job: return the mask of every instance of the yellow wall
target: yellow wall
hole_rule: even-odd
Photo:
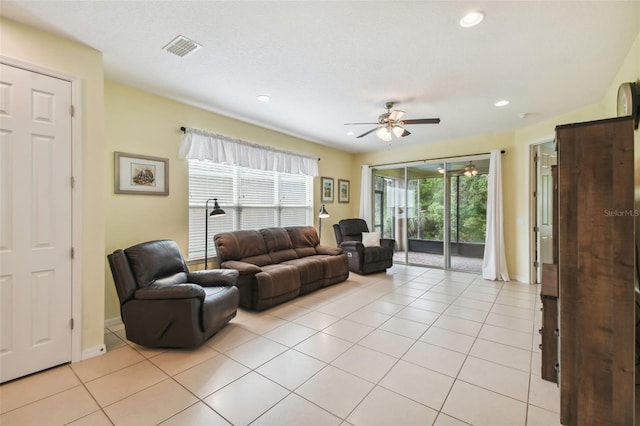
[[[104,82],[102,54],[86,46],[39,31],[4,18],[0,18],[0,53],[3,57],[73,76],[81,80],[82,91],[81,108],[78,112],[81,122],[82,160],[82,213],[83,217],[82,234],[82,349],[93,349],[103,344],[104,320],[104,239],[105,228],[104,193],[98,189],[104,188],[104,144],[103,135],[104,113],[103,86]]]
[[[327,204],[331,217],[323,221],[323,242],[332,243],[334,239],[331,225],[341,218],[358,215],[360,184],[360,165],[399,162],[483,152],[496,148],[508,150],[503,157],[506,244],[509,269],[513,277],[527,282],[529,273],[529,207],[528,192],[529,144],[552,139],[555,125],[615,116],[615,99],[618,85],[625,81],[638,81],[640,77],[640,34],[600,102],[545,122],[523,128],[514,132],[449,141],[415,147],[399,148],[355,155],[326,147],[251,125],[108,81],[104,81],[101,53],[80,44],[41,32],[0,17],[0,55],[79,77],[82,83],[82,170],[83,251],[82,255],[83,349],[95,347],[103,342],[103,320],[119,316],[117,300],[105,256],[115,249],[148,239],[173,238],[186,252],[187,242],[186,161],[176,157],[181,137],[180,126],[199,128],[254,142],[321,157],[319,175],[351,180],[351,204]],[[113,151],[120,151],[170,158],[170,195],[166,197],[156,196],[116,195],[113,191]],[[319,181],[317,177],[315,211],[320,207]],[[636,130],[636,156],[640,155]]]
[[[341,151],[245,123],[110,81],[105,81],[106,156],[103,161],[107,171],[104,186],[106,197],[106,236],[105,255],[118,248],[125,248],[136,243],[154,239],[168,238],[177,241],[186,256],[188,244],[188,188],[187,161],[177,156],[182,134],[180,126],[197,128],[256,143],[320,157],[319,168],[320,176],[333,177],[337,188],[337,179],[353,180],[352,154]],[[128,195],[114,193],[114,151],[169,158],[170,196]],[[337,191],[333,202],[325,205],[332,217],[323,220],[322,243],[333,245],[335,241],[331,224],[349,215],[352,204],[337,203]],[[106,285],[106,306],[105,319],[119,317],[119,306],[110,271],[107,266],[104,270]],[[316,177],[314,211],[318,211],[320,207],[320,177]]]
[[[640,31],[632,47],[600,101],[546,121],[524,127],[513,132],[448,141],[412,147],[402,147],[392,146],[391,151],[383,150],[354,156],[354,168],[358,169],[363,164],[371,165],[428,159],[487,152],[492,149],[504,149],[508,151],[503,156],[503,199],[505,243],[508,267],[511,278],[524,282],[529,282],[530,272],[530,233],[531,225],[529,211],[530,207],[529,198],[530,148],[532,144],[553,140],[556,125],[594,120],[616,116],[616,100],[618,87],[622,82],[633,81],[640,82]],[[640,130],[635,132],[636,150],[636,162],[640,164]],[[359,170],[354,170],[356,181],[354,187],[359,188],[360,182]],[[355,193],[353,209],[359,207],[359,191]],[[640,188],[640,174],[636,179]],[[357,214],[357,209],[352,212]]]

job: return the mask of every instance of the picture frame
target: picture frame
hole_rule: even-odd
[[[159,195],[169,196],[169,159],[121,152],[114,152],[115,186],[114,190],[116,194]]]
[[[329,177],[321,177],[321,201],[324,203],[332,203],[334,200],[334,179]]]
[[[338,179],[338,202],[341,203],[349,203],[350,201],[350,180]]]

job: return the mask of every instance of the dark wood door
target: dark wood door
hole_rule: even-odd
[[[559,271],[560,361],[561,424],[574,426],[607,425],[629,426],[634,424],[634,380],[635,322],[634,299],[634,161],[632,120],[627,117],[557,127],[559,203]]]

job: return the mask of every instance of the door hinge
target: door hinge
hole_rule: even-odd
[[[75,188],[75,177],[73,176],[70,177],[71,188]]]
[[[537,226],[536,225],[533,229],[534,232],[539,232],[539,227]]]
[[[537,261],[535,261],[533,265],[535,266],[533,267],[537,267],[536,268],[540,266],[540,263]]]
[[[75,117],[75,108],[72,104],[70,107],[70,113],[71,117]]]
[[[74,328],[74,320],[72,317],[70,320],[70,327],[72,331]]]
[[[70,253],[71,255],[71,259],[74,259],[75,257],[75,250],[72,246]]]
[[[534,162],[537,163],[539,161],[539,157],[536,153],[534,156]]]

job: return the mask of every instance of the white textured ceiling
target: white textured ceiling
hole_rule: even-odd
[[[639,33],[640,1],[324,1],[22,1],[2,0],[1,15],[76,40],[103,52],[106,78],[308,140],[354,152],[382,150],[387,146],[373,134],[358,139],[345,133],[351,129],[360,134],[375,126],[344,126],[348,122],[375,122],[388,100],[398,101],[396,108],[406,111],[405,119],[440,117],[442,123],[406,126],[413,134],[391,144],[418,144],[507,131],[520,128],[600,100]],[[205,47],[181,59],[161,49],[179,34],[201,43]],[[464,29],[457,22],[468,10],[483,10],[487,17],[478,27]],[[492,105],[501,98],[512,101],[507,107],[497,108]],[[268,94],[273,99],[266,104],[255,100],[258,94]]]

